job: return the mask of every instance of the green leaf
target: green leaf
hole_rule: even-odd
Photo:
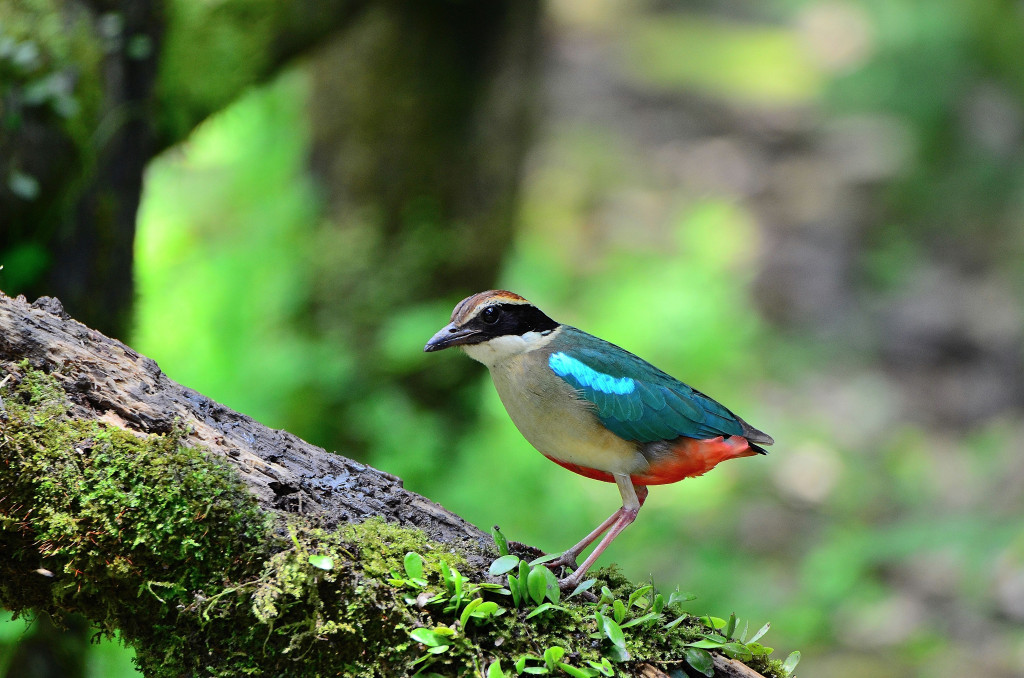
[[[484,602],[482,598],[475,598],[466,605],[460,617],[460,625],[465,630],[470,617],[477,608]]]
[[[607,655],[612,661],[622,663],[630,660],[630,655],[624,648],[613,644],[607,651]]]
[[[591,579],[588,579],[582,582],[569,594],[568,598],[571,598],[590,589],[597,581],[596,577]]]
[[[423,580],[423,558],[416,552],[410,551],[405,555],[404,562],[405,572],[410,579],[415,579]]]
[[[558,579],[552,571],[546,567],[540,565],[540,569],[542,570],[546,580],[546,585],[545,596],[553,603],[558,604],[560,601],[561,591]]]
[[[492,527],[491,533],[500,555],[503,556],[509,555],[509,549],[507,540],[500,530],[499,526],[496,525]]]
[[[544,602],[526,615],[525,619],[529,619],[533,617],[541,614],[549,610],[564,610],[564,608],[553,604],[549,602]]]
[[[410,637],[417,642],[431,647],[440,645],[445,642],[444,638],[438,634],[433,630],[426,628],[416,628],[409,633]]]
[[[334,568],[334,562],[331,557],[323,555],[310,555],[308,558],[309,563],[313,566],[322,570],[329,571]]]
[[[559,661],[556,667],[573,678],[593,678],[599,674],[596,669],[580,668],[569,665]]]
[[[544,572],[545,568],[539,566],[530,570],[527,579],[527,588],[530,596],[537,605],[541,604],[546,595],[547,585],[547,578]]]
[[[440,654],[446,651],[451,647],[447,644],[442,644],[444,645],[440,645],[428,648],[427,652],[431,654]]]
[[[688,646],[698,648],[716,649],[721,647],[724,643],[719,641],[708,639],[702,639],[691,643],[687,643]]]
[[[516,608],[519,608],[523,602],[520,594],[519,580],[514,575],[508,575],[509,590]]]
[[[504,672],[501,667],[500,659],[497,659],[489,665],[487,672],[487,678],[507,678]]]
[[[624,620],[626,611],[625,606],[620,599],[615,599],[613,602],[613,615],[614,619],[617,624],[621,624]]]
[[[654,596],[652,607],[652,611],[656,613],[660,613],[664,610],[666,603],[664,596],[660,592]]]
[[[801,653],[798,651],[793,651],[784,662],[782,668],[785,673],[788,676],[792,675],[801,658]]]
[[[708,615],[705,615],[699,618],[704,625],[717,630],[725,627],[727,623],[724,619],[719,618]]]
[[[508,595],[509,591],[505,587],[500,584],[489,582],[482,582],[475,585],[478,590],[485,591],[493,591],[501,593],[503,595]]]
[[[676,590],[669,596],[668,604],[679,603],[691,601],[697,598],[695,594],[687,592],[681,592]]]
[[[563,555],[560,553],[555,553],[549,554],[536,558],[528,563],[531,567],[553,561],[557,559]]]
[[[753,643],[757,641],[766,634],[770,627],[770,622],[768,622],[758,630],[750,640],[749,643]]]
[[[688,618],[690,618],[688,614],[684,613],[672,621],[668,623],[663,627],[666,629],[671,629],[679,625],[683,621]]]
[[[456,568],[452,567],[451,570],[454,590],[453,595],[456,599],[460,599],[463,594],[463,589],[464,579],[460,572]]]
[[[565,649],[556,645],[545,650],[543,657],[546,665],[553,670],[556,668],[556,664],[565,656]]]
[[[710,653],[705,650],[691,647],[687,647],[684,652],[684,656],[688,664],[697,671],[710,678],[714,675],[714,670],[713,659]]]
[[[748,642],[745,646],[753,656],[768,656],[774,652],[774,648],[765,646],[758,642]]]
[[[523,672],[526,662],[529,657],[528,655],[523,655],[516,661],[514,665],[516,672],[520,674]]]
[[[725,627],[724,635],[726,638],[731,640],[736,628],[737,624],[737,618],[735,613],[733,612],[730,617]]]
[[[624,635],[620,627],[613,619],[606,617],[599,612],[594,614],[597,621],[598,629],[616,646],[625,649],[625,640]]]
[[[753,655],[746,646],[740,643],[735,642],[731,642],[721,646],[720,651],[732,658],[742,661],[749,661]]]
[[[446,590],[450,593],[453,588],[452,574],[451,569],[447,563],[443,560],[440,561],[440,566],[442,581],[445,586]]]
[[[632,607],[635,603],[649,592],[653,590],[653,585],[645,585],[633,592],[628,598],[627,607]]]
[[[614,670],[607,658],[602,658],[600,662],[597,662],[592,660],[588,660],[588,664],[598,671],[602,675],[609,677],[614,676]]]
[[[623,629],[640,624],[659,619],[661,617],[661,613],[651,612],[633,619],[621,625]]]
[[[527,674],[538,675],[543,675],[549,673],[549,669],[545,666],[539,666],[535,667],[529,667],[525,668],[522,672]]]
[[[498,604],[492,601],[486,601],[479,605],[472,614],[473,617],[478,618],[486,618],[490,616],[496,616],[503,613],[504,609],[498,606]]]
[[[501,575],[509,572],[513,569],[517,567],[520,560],[516,555],[504,555],[492,562],[488,571],[490,575],[495,576]]]

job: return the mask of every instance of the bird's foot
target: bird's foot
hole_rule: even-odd
[[[561,567],[567,568],[573,571],[577,570],[578,566],[576,560],[576,555],[570,551],[566,551],[556,558],[545,563],[544,564],[550,569]]]

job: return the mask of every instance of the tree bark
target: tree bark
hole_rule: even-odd
[[[143,671],[149,676],[206,675],[402,675],[425,649],[409,641],[409,630],[439,622],[388,578],[401,571],[404,547],[384,530],[361,542],[343,530],[372,518],[413,528],[426,561],[454,558],[470,582],[485,581],[494,554],[488,535],[432,501],[406,490],[395,477],[311,445],[286,432],[270,429],[168,379],[151,359],[69,318],[55,298],[43,298],[33,303],[0,295],[0,489],[0,604],[19,612],[34,608],[54,614],[81,613],[108,632],[117,629],[136,648]],[[541,652],[555,643],[577,648],[569,662],[596,651],[590,637],[593,611],[568,601],[562,614],[530,623],[515,609],[489,625],[457,625],[451,652],[440,672],[481,673],[494,658],[510,666],[524,652]],[[666,633],[653,627],[642,660],[618,665],[628,675],[678,675],[679,659],[661,661]],[[135,448],[138,461],[109,453],[117,440],[157,445],[156,456]],[[715,657],[717,676],[757,676],[738,671],[733,661]],[[333,573],[316,568],[308,555],[330,553]],[[50,430],[60,426],[81,435],[71,445]],[[239,487],[216,480],[224,464]],[[186,515],[175,524],[175,502],[185,500]],[[178,441],[200,453],[182,457]],[[512,544],[525,558],[538,550]],[[47,392],[42,380],[52,380],[56,393]],[[376,562],[390,548],[392,561]]]
[[[320,517],[328,527],[381,515],[394,523],[416,526],[438,541],[487,543],[489,536],[441,506],[403,488],[399,478],[312,445],[287,432],[269,428],[167,378],[153,360],[140,355],[127,346],[71,319],[56,299],[45,297],[33,304],[0,295],[0,363],[11,372],[19,359],[58,378],[70,400],[72,418],[95,420],[145,434],[167,434],[179,426],[187,429],[186,443],[202,446],[237,469],[239,477],[264,510]]]

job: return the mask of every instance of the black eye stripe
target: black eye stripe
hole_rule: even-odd
[[[559,325],[534,306],[527,304],[513,304],[497,303],[487,305],[479,311],[469,324],[481,331],[481,341],[487,338],[508,335],[521,335],[531,331],[540,332],[550,332]]]

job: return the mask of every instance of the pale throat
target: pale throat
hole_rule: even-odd
[[[490,368],[506,360],[543,347],[552,341],[562,329],[557,327],[554,331],[540,332],[533,331],[520,335],[506,335],[493,338],[485,342],[460,346],[468,356]]]

